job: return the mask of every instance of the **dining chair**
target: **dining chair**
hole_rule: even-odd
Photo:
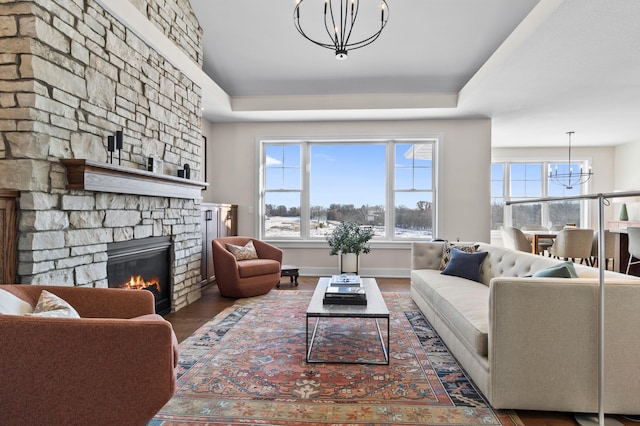
[[[629,270],[631,265],[640,263],[640,227],[627,227],[628,240],[628,244],[629,260],[626,270],[626,274],[629,274]]]
[[[501,227],[501,231],[503,243],[505,247],[515,250],[523,251],[531,253],[532,249],[531,241],[527,239],[525,235],[520,229],[512,227]]]
[[[612,270],[614,265],[615,259],[615,236],[612,232],[608,230],[604,230],[604,249],[605,269],[609,269],[609,261],[611,261],[611,268]],[[599,253],[598,236],[598,232],[596,231],[593,236],[591,258],[591,266],[597,266],[599,261],[598,257]]]
[[[580,259],[580,263],[588,263],[589,265],[592,251],[594,229],[582,229],[576,228],[574,229],[564,229],[558,232],[553,244],[549,249],[550,254],[554,257],[558,258],[562,258],[566,260],[571,259],[574,263],[576,259]]]

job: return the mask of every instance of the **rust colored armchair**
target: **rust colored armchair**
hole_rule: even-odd
[[[0,285],[0,289],[6,290],[35,307],[42,290],[46,290],[62,298],[76,310],[81,318],[57,318],[0,314],[0,381],[6,393],[0,400],[1,423],[15,425],[145,425],[174,394],[176,382],[177,341],[170,323],[155,313],[154,298],[151,292],[137,290],[26,285]]]
[[[234,298],[255,296],[268,293],[279,281],[282,259],[282,250],[262,241],[248,237],[238,236],[234,237],[225,237],[212,240],[212,249],[215,277],[221,295]],[[244,246],[252,240],[258,259],[239,260],[226,248],[226,244],[231,244],[237,246]]]

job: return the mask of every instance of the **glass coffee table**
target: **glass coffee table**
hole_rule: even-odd
[[[323,304],[325,291],[331,279],[322,277],[319,280],[306,312],[306,363],[334,363],[357,364],[376,364],[389,365],[389,350],[390,322],[389,311],[374,278],[361,278],[366,293],[367,305],[361,305]],[[353,360],[343,360],[319,359],[312,356],[317,333],[320,320],[329,320],[333,318],[361,318],[374,320],[384,359],[367,361]],[[379,323],[381,319],[386,320],[386,340],[384,336]],[[311,337],[309,331],[310,319],[316,318]]]

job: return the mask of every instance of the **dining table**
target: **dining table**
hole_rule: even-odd
[[[541,230],[533,230],[529,231],[522,231],[526,236],[531,237],[532,245],[532,254],[539,254],[539,243],[540,239],[554,239],[557,235],[557,231]]]

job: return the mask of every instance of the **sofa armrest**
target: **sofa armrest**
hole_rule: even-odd
[[[153,294],[148,291],[114,288],[102,288],[44,285],[21,285],[4,285],[0,287],[16,288],[30,300],[27,300],[35,306],[42,290],[46,290],[60,297],[66,301],[84,318],[132,318],[155,313],[155,300]]]
[[[426,269],[439,269],[443,253],[444,243],[442,242],[412,242],[411,259],[411,270]]]
[[[82,318],[132,318],[155,313],[155,300],[153,295],[150,291],[119,288],[103,288],[60,286],[48,286],[30,285],[28,290],[37,290],[39,296],[42,290],[46,290],[62,298],[75,308]]]
[[[283,251],[279,248],[264,242],[260,240],[252,239],[253,243],[259,258],[263,258],[275,260],[282,264]]]
[[[598,410],[598,393],[599,290],[598,279],[516,278],[499,277],[491,280],[489,305],[489,357],[491,380],[489,399],[495,408],[508,408],[559,411],[593,412]],[[640,338],[640,311],[637,307],[640,300],[640,282],[619,279],[607,281],[605,300],[606,329],[605,334],[606,356],[606,374],[605,393],[611,396],[606,400],[608,412],[620,412],[637,405],[637,396],[640,392],[640,381],[629,381],[627,377],[640,377],[640,354],[637,350],[637,342]],[[549,398],[550,389],[563,397]]]
[[[123,418],[128,418],[131,424],[145,424],[171,397],[175,390],[175,338],[170,323],[155,315],[133,320],[84,318],[78,319],[4,316],[0,315],[0,357],[3,367],[0,373],[4,387],[10,390],[12,398],[0,398],[0,410],[6,418],[21,419],[22,424],[121,424]]]
[[[217,280],[222,276],[227,277],[235,281],[239,280],[239,275],[237,261],[234,255],[230,252],[218,241],[212,239],[212,254],[213,258],[215,275]]]

